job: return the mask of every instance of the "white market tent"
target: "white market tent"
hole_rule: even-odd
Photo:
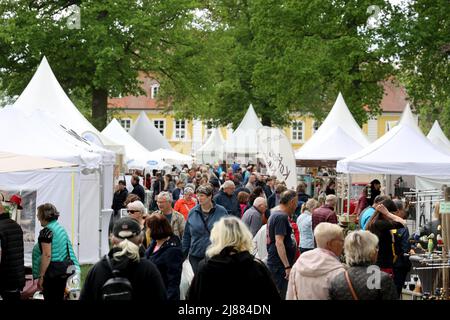
[[[258,138],[257,134],[258,130],[263,127],[252,105],[250,105],[243,119],[237,128],[226,141],[224,145],[224,152],[228,158],[238,158],[251,159],[256,160],[258,153]]]
[[[411,117],[406,116],[402,118],[398,125],[393,128],[380,138],[362,150],[344,159],[337,162],[337,171],[345,173],[370,173],[393,174],[419,176],[439,176],[450,171],[450,156],[437,148],[432,142],[427,139],[419,129],[411,124]],[[412,112],[408,105],[404,112],[405,116]]]
[[[119,154],[123,154],[123,146],[117,144],[111,141],[100,133],[80,112],[65,93],[54,74],[45,56],[30,82],[14,104],[14,107],[19,109],[27,113],[30,113],[36,110],[41,110],[49,112],[58,122],[71,129],[81,136],[96,144]]]
[[[221,133],[219,128],[216,128],[211,134],[204,144],[197,150],[196,155],[196,162],[205,164],[207,163],[212,164],[216,162],[224,159],[224,152],[223,150],[224,140]]]
[[[442,130],[437,120],[436,120],[427,136],[428,139],[434,144],[442,150],[450,154],[450,142]]]
[[[0,173],[16,172],[23,171],[32,171],[42,169],[47,169],[68,167],[72,167],[77,165],[71,163],[49,159],[41,157],[31,156],[0,151]]]
[[[129,135],[116,119],[113,119],[102,132],[102,134],[118,144],[124,145],[125,149],[125,156],[127,167],[130,169],[151,170],[155,169],[160,170],[172,167],[163,161],[160,155],[150,152],[145,148],[130,135]]]
[[[95,263],[99,256],[99,239],[92,235],[98,234],[99,226],[99,215],[101,207],[100,186],[100,173],[102,166],[102,155],[94,151],[97,147],[67,131],[55,122],[54,118],[48,117],[45,112],[39,111],[27,114],[13,107],[9,107],[0,110],[0,134],[5,138],[0,141],[0,149],[4,151],[42,157],[77,164],[78,168],[67,168],[22,172],[4,173],[0,174],[0,187],[5,190],[15,190],[19,192],[32,191],[36,192],[35,204],[39,205],[46,202],[53,203],[61,213],[59,221],[67,230],[79,259],[81,263]],[[33,221],[36,240],[40,227],[34,213],[30,216]]]
[[[360,150],[369,145],[369,141],[353,117],[345,102],[340,92],[332,108],[323,123],[310,139],[299,149],[294,153],[298,163],[307,166],[322,162],[333,162],[344,158]]]
[[[131,127],[128,133],[137,141],[149,151],[153,151],[159,149],[163,149],[172,150],[172,148],[167,140],[154,125],[152,121],[151,122],[143,110],[139,115],[135,122]]]
[[[190,156],[177,152],[173,150],[163,149],[157,149],[152,152],[152,154],[154,154],[162,158],[165,162],[170,164],[173,165],[182,165],[186,164],[190,167],[191,166],[193,162],[193,158]]]

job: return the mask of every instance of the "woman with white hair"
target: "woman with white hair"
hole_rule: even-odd
[[[377,236],[368,231],[357,231],[349,233],[345,239],[344,246],[346,261],[349,268],[343,273],[338,274],[332,281],[329,292],[331,300],[396,300],[398,297],[394,282],[390,276],[386,273],[381,271],[376,264],[378,252],[378,240]]]
[[[314,235],[318,248],[302,253],[290,271],[286,300],[326,300],[330,298],[328,292],[331,281],[337,274],[341,273],[345,270],[343,265],[339,260],[340,255],[342,254],[344,241],[344,235],[341,227],[335,224],[326,222],[322,222],[314,229]]]
[[[210,302],[239,301],[242,302],[259,302],[263,301],[270,302],[281,300],[275,284],[267,267],[260,261],[255,259],[250,253],[252,249],[252,236],[245,224],[236,217],[228,216],[220,219],[213,227],[210,238],[212,244],[207,248],[205,260],[200,263],[198,273],[195,275],[188,293],[187,300],[193,301]]]
[[[121,219],[116,222],[113,229],[112,240],[113,246],[109,253],[105,256],[90,269],[87,276],[79,300],[90,301],[117,300],[135,300],[147,303],[167,300],[166,290],[160,273],[155,265],[151,261],[144,258],[140,246],[143,240],[143,234],[140,225],[136,220],[127,217]],[[111,293],[104,287],[108,280],[114,276],[127,279],[131,286],[132,290],[131,297],[126,291]]]

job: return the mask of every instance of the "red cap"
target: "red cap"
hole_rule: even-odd
[[[15,203],[16,204],[18,209],[22,210],[24,208],[21,205],[21,201],[22,201],[21,197],[17,195],[13,195],[13,197],[12,195],[9,201],[12,203]]]

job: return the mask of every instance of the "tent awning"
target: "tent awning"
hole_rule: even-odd
[[[0,152],[0,173],[4,173],[24,171],[32,171],[42,169],[46,169],[68,167],[73,167],[77,166],[76,164],[54,160],[49,159],[40,157],[32,156],[22,155],[6,152]]]

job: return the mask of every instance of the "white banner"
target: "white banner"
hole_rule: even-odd
[[[258,140],[258,150],[260,155],[265,161],[267,170],[267,174],[276,176],[279,181],[284,181],[289,189],[295,190],[297,186],[296,165],[294,151],[288,139],[285,135],[282,130],[265,126],[259,129],[257,134]]]

